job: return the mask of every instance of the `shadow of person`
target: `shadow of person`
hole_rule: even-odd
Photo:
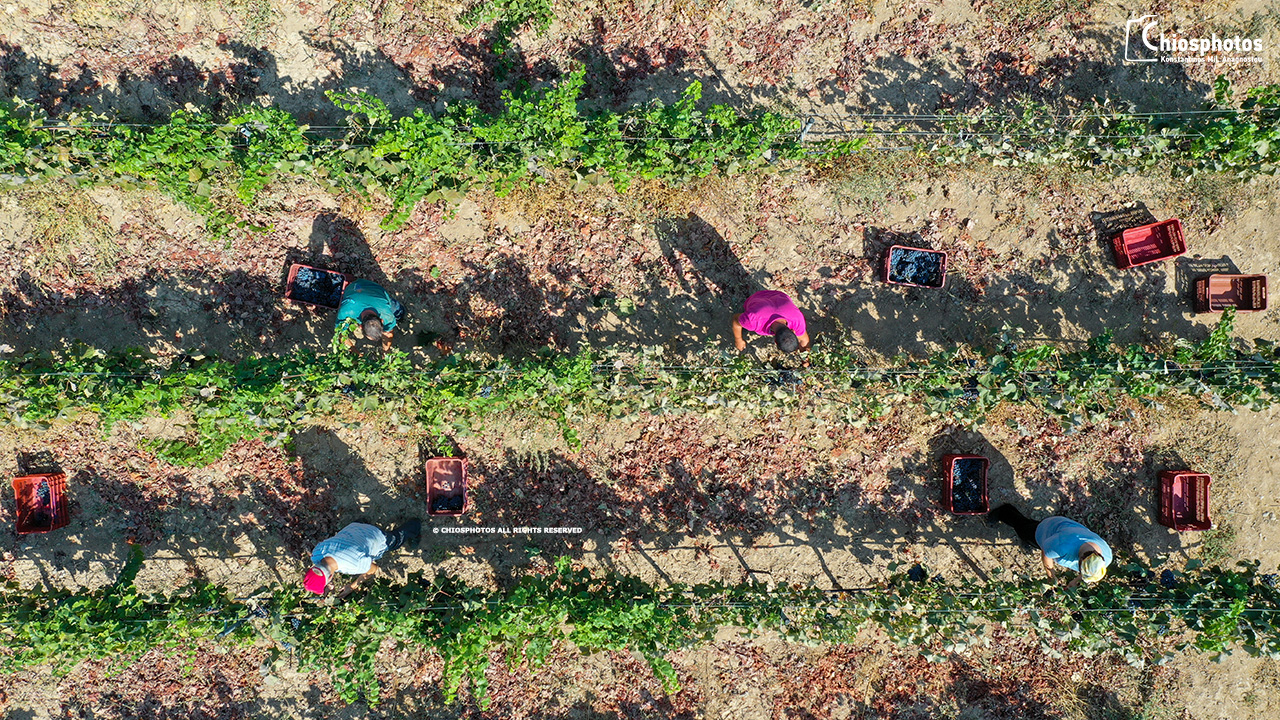
[[[294,446],[302,467],[301,485],[316,490],[308,498],[308,512],[290,519],[293,537],[301,541],[293,546],[293,550],[304,549],[308,555],[317,543],[332,536],[351,523],[364,523],[391,532],[414,520],[426,520],[420,465],[406,455],[396,454],[396,458],[376,456],[370,449],[384,445],[353,445],[335,432],[320,428],[309,428],[295,435]],[[407,576],[408,566],[406,559],[418,552],[416,547],[407,545],[385,555],[377,563],[392,577],[403,582]]]
[[[355,221],[335,213],[327,212],[318,215],[314,218],[308,244],[309,257],[322,262],[327,251],[339,268],[359,278],[371,280],[389,289],[390,280],[379,265],[363,232]]]
[[[685,292],[699,296],[715,294],[732,307],[739,307],[752,293],[765,289],[764,285],[744,267],[731,246],[715,228],[695,213],[690,212],[686,218],[665,218],[654,225],[663,255]]]

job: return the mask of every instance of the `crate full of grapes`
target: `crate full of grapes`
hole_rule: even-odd
[[[941,288],[945,283],[947,260],[947,252],[898,245],[894,245],[889,250],[885,259],[884,279],[887,283],[912,287]]]
[[[949,512],[959,515],[974,515],[987,513],[989,509],[987,474],[989,467],[988,459],[980,455],[950,454],[943,457],[944,478],[943,483],[943,504]]]
[[[296,263],[291,266],[286,282],[285,297],[294,302],[318,308],[335,309],[339,306],[344,289],[353,279],[352,275]]]

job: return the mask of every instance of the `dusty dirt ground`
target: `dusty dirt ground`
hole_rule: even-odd
[[[396,345],[424,359],[447,351],[516,356],[543,346],[659,345],[671,361],[730,346],[728,317],[753,288],[786,289],[807,312],[818,343],[848,337],[871,363],[981,341],[1007,321],[1038,341],[1071,343],[1109,329],[1124,343],[1203,338],[1215,318],[1190,312],[1191,281],[1209,271],[1276,274],[1280,259],[1278,182],[1095,175],[1047,170],[943,170],[898,154],[877,152],[834,169],[699,181],[686,187],[571,192],[559,181],[501,198],[475,191],[456,208],[421,206],[400,232],[379,231],[380,202],[327,194],[299,180],[275,184],[253,210],[272,230],[214,243],[197,217],[152,191],[51,186],[0,193],[0,342],[18,350],[61,347],[77,339],[102,348],[146,347],[161,354],[215,348],[225,357],[327,345],[331,318],[279,301],[288,263],[315,259],[386,284],[411,310]],[[957,449],[990,456],[992,499],[1080,518],[1107,536],[1121,556],[1258,560],[1280,566],[1277,410],[1231,415],[1180,405],[1069,436],[1032,410],[1007,409],[973,432],[901,411],[864,430],[778,414],[768,418],[668,416],[584,423],[580,450],[566,448],[553,425],[514,416],[454,439],[473,464],[474,506],[462,523],[583,526],[571,539],[432,535],[420,553],[387,564],[396,577],[424,568],[492,584],[560,552],[657,581],[747,578],[858,588],[894,560],[919,561],[948,577],[979,577],[999,566],[1034,573],[1036,563],[1003,533],[939,510],[938,458]],[[1058,102],[1133,101],[1140,110],[1199,107],[1218,71],[1245,85],[1276,81],[1277,65],[1138,69],[1116,61],[1129,8],[1081,2],[1057,8],[1013,2],[812,3],[600,2],[561,7],[547,34],[521,33],[517,78],[496,78],[485,29],[461,31],[453,4],[380,2],[133,3],[128,0],[16,0],[0,5],[0,89],[42,102],[51,112],[106,108],[148,121],[190,102],[216,106],[268,99],[316,124],[337,121],[324,89],[369,88],[400,112],[463,96],[490,103],[515,79],[547,79],[574,60],[589,68],[591,101],[618,106],[675,95],[697,78],[711,101],[763,103],[803,113],[963,111],[1024,95]],[[1280,706],[1277,664],[1234,657],[1217,666],[1191,655],[1164,669],[1137,672],[1111,662],[1053,661],[1014,642],[935,666],[869,638],[846,647],[814,649],[727,634],[715,644],[673,657],[686,689],[667,698],[643,662],[625,654],[558,653],[549,670],[493,670],[493,708],[441,705],[438,660],[388,651],[385,705],[343,707],[325,679],[270,662],[263,647],[196,650],[193,661],[149,656],[125,669],[92,663],[61,679],[38,668],[0,683],[6,717],[216,717],[1197,718],[1267,718]],[[55,537],[8,537],[2,569],[24,584],[97,585],[111,581],[131,539],[145,546],[144,588],[174,588],[196,571],[239,592],[296,577],[312,544],[352,519],[388,524],[423,512],[418,435],[373,416],[302,430],[291,453],[245,442],[206,469],[173,468],[145,449],[145,440],[182,434],[180,416],[102,430],[91,417],[42,432],[0,430],[0,472],[15,472],[18,451],[50,447],[73,483],[73,524]],[[1215,532],[1174,534],[1154,520],[1154,474],[1175,464],[1213,473]],[[1117,222],[1173,216],[1185,221],[1191,251],[1174,261],[1131,271],[1116,270],[1104,241]],[[902,238],[951,252],[951,272],[943,291],[897,290],[877,281],[884,248]],[[1184,31],[1251,29],[1280,41],[1280,7],[1266,3],[1162,4]],[[1240,316],[1238,336],[1280,340],[1276,310]],[[141,696],[129,679],[169,688],[159,696]]]

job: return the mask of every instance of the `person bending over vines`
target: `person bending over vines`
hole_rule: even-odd
[[[734,316],[731,324],[736,348],[740,351],[747,347],[742,334],[743,329],[762,335],[772,336],[778,349],[787,353],[810,349],[810,338],[806,331],[805,317],[787,294],[779,291],[760,291],[751,295],[744,304],[744,311]]]
[[[323,595],[333,575],[339,573],[357,576],[336,596],[339,600],[345,597],[362,582],[376,575],[378,568],[375,562],[388,552],[394,551],[408,543],[411,548],[416,548],[421,534],[421,521],[416,519],[403,524],[394,531],[388,532],[370,524],[350,523],[334,536],[319,543],[311,554],[312,565],[305,575],[303,582],[305,589],[318,595]]]
[[[391,296],[389,292],[373,281],[360,279],[351,283],[345,288],[338,308],[335,332],[342,337],[342,342],[347,349],[353,348],[356,342],[354,330],[357,324],[364,339],[379,343],[384,351],[389,351],[397,322],[404,319],[405,307]]]
[[[1081,524],[1061,516],[1052,516],[1040,521],[1032,521],[1011,505],[1006,503],[988,513],[988,522],[1005,524],[1013,528],[1024,545],[1038,547],[1041,552],[1041,561],[1048,575],[1054,577],[1055,565],[1078,573],[1078,577],[1069,584],[1073,586],[1082,581],[1091,584],[1101,580],[1113,558],[1112,550],[1104,540]]]

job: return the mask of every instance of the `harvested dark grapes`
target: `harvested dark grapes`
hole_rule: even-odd
[[[46,507],[51,507],[51,493],[48,481],[43,479],[36,487],[36,494],[40,505]]]
[[[1168,588],[1174,588],[1177,584],[1177,580],[1173,570],[1165,569],[1160,576],[1160,582],[1163,587]]]
[[[437,496],[431,501],[430,512],[435,513],[441,513],[460,512],[463,508],[465,500],[462,495],[452,496]]]
[[[788,388],[800,385],[801,381],[800,377],[793,371],[789,370],[780,370],[775,374],[770,374],[766,376],[767,381],[770,386],[780,388]]]
[[[981,512],[985,509],[983,499],[984,484],[983,471],[986,461],[976,458],[958,459],[954,461],[952,477],[952,508],[955,513],[974,513]]]
[[[286,294],[292,300],[330,308],[337,308],[341,301],[345,277],[340,273],[304,267],[300,267]]]
[[[941,288],[944,276],[942,263],[944,257],[943,253],[928,250],[904,248],[893,248],[890,253],[889,278],[890,282]]]

